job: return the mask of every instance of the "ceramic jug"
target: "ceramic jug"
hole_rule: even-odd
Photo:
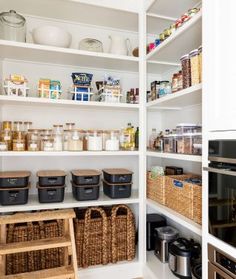
[[[131,51],[131,46],[130,39],[125,39],[121,36],[117,35],[110,35],[109,38],[111,40],[110,45],[109,52],[113,54],[122,55],[130,55]]]

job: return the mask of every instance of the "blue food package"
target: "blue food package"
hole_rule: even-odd
[[[72,100],[83,101],[89,101],[89,94],[85,94],[88,93],[89,93],[89,89],[85,87],[84,88],[82,87],[76,87],[75,90],[76,94],[73,94]]]
[[[93,75],[94,74],[84,73],[72,73],[71,78],[72,76],[73,83],[74,85],[89,86],[90,86],[92,81]]]

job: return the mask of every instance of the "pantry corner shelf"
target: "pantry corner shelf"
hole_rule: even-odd
[[[87,102],[70,100],[64,99],[58,99],[58,100],[43,98],[14,96],[0,95],[0,106],[3,105],[9,105],[30,106],[42,106],[40,105],[51,106],[69,108],[83,108],[97,110],[111,109],[120,110],[138,110],[140,106],[139,104],[117,103],[97,102],[91,101]]]
[[[168,38],[146,56],[147,63],[149,59],[150,60],[163,61],[173,63],[179,63],[181,56],[200,46],[202,37],[202,26],[201,22],[202,16],[202,11],[199,11],[196,15],[187,22],[177,30]]]
[[[175,222],[181,225],[187,229],[200,236],[202,235],[202,230],[201,225],[198,224],[182,215],[169,208],[158,203],[150,199],[147,199],[147,205],[158,212],[171,219]]]
[[[146,106],[149,110],[158,109],[169,110],[167,109],[174,110],[172,109],[180,110],[183,108],[190,106],[201,104],[202,100],[202,84],[198,84],[182,90],[175,93],[170,94],[166,96],[147,103]]]
[[[99,156],[137,156],[139,155],[139,151],[73,151],[34,151],[36,152],[28,151],[0,151],[0,157],[78,157]]]
[[[138,72],[138,66],[139,58],[131,56],[118,55],[107,53],[99,53],[80,50],[76,49],[55,47],[29,43],[24,43],[4,40],[0,40],[0,59],[4,60],[5,59],[29,61],[44,63],[49,63],[63,65],[76,66],[94,68],[111,69],[121,71],[125,71]]]
[[[99,198],[98,200],[90,201],[77,201],[73,198],[72,193],[66,193],[65,196],[64,201],[60,203],[39,203],[38,199],[38,195],[34,194],[35,195],[29,195],[28,202],[28,203],[24,205],[4,206],[0,206],[0,213],[9,212],[15,212],[36,210],[57,209],[78,208],[82,207],[95,206],[107,206],[117,204],[135,204],[139,203],[139,195],[138,190],[132,190],[131,195],[131,197],[126,199],[112,199],[108,197],[102,192],[100,192]]]
[[[202,161],[202,156],[196,155],[177,154],[175,153],[167,153],[152,151],[147,151],[146,154],[147,156],[152,157],[160,158],[165,159],[170,159],[181,160],[186,161],[197,162],[201,163]]]

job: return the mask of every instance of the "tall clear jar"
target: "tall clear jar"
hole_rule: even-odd
[[[27,140],[26,145],[27,143],[27,150],[30,151],[40,151],[40,138],[39,131],[36,129],[29,129],[27,135]]]
[[[2,130],[1,133],[1,142],[4,142],[7,147],[7,150],[10,151],[12,150],[12,134],[11,130]]]
[[[66,130],[71,130],[75,129],[75,123],[66,123]]]
[[[28,130],[32,129],[32,122],[28,121],[25,121],[24,124],[24,130],[27,134]]]
[[[191,72],[191,86],[196,85],[200,83],[200,78],[199,61],[199,56],[198,49],[194,49],[196,50],[191,51],[189,55],[190,56]]]
[[[83,137],[83,150],[86,151],[88,150],[88,142],[89,132],[91,131],[84,131],[83,129],[82,133]]]
[[[165,135],[164,138],[164,152],[169,153],[176,153],[175,142],[175,135],[169,134],[171,135]]]
[[[2,124],[2,130],[5,130],[3,131],[7,130],[12,131],[13,129],[12,130],[13,126],[12,128],[12,122],[10,121],[3,121]]]
[[[13,127],[14,132],[23,131],[23,125],[22,127],[23,123],[22,121],[14,121],[14,129]]]
[[[70,130],[69,135],[68,147],[68,151],[83,151],[83,134],[81,133],[82,131],[78,129],[72,129],[74,130]]]
[[[182,135],[176,135],[176,139],[175,137],[176,143],[176,150],[178,154],[184,154],[184,136]]]
[[[70,134],[70,130],[64,130],[63,135],[63,149],[64,151],[68,151],[69,147],[69,140]]]
[[[199,81],[201,84],[202,80],[202,47],[201,45],[198,49],[199,57]]]
[[[183,81],[183,89],[187,88],[191,86],[191,67],[190,58],[188,54],[183,56],[182,56],[180,60],[181,60],[182,69]]]
[[[94,131],[90,131],[88,137],[88,150],[91,151],[102,151],[102,131],[96,130],[92,130]]]
[[[56,134],[63,134],[63,125],[59,125],[55,124],[57,125],[53,125],[53,133]]]
[[[61,133],[55,133],[55,135],[54,133],[52,137],[53,139],[53,150],[56,151],[63,151],[63,133],[59,134]]]
[[[119,149],[119,131],[117,130],[112,130],[107,132],[107,137],[105,139],[105,150],[108,151],[118,151]]]

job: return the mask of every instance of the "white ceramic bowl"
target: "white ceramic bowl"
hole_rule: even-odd
[[[34,43],[38,44],[45,45],[60,47],[68,48],[70,46],[72,38],[71,34],[63,29],[53,26],[43,26],[33,29],[32,34],[32,35]]]

